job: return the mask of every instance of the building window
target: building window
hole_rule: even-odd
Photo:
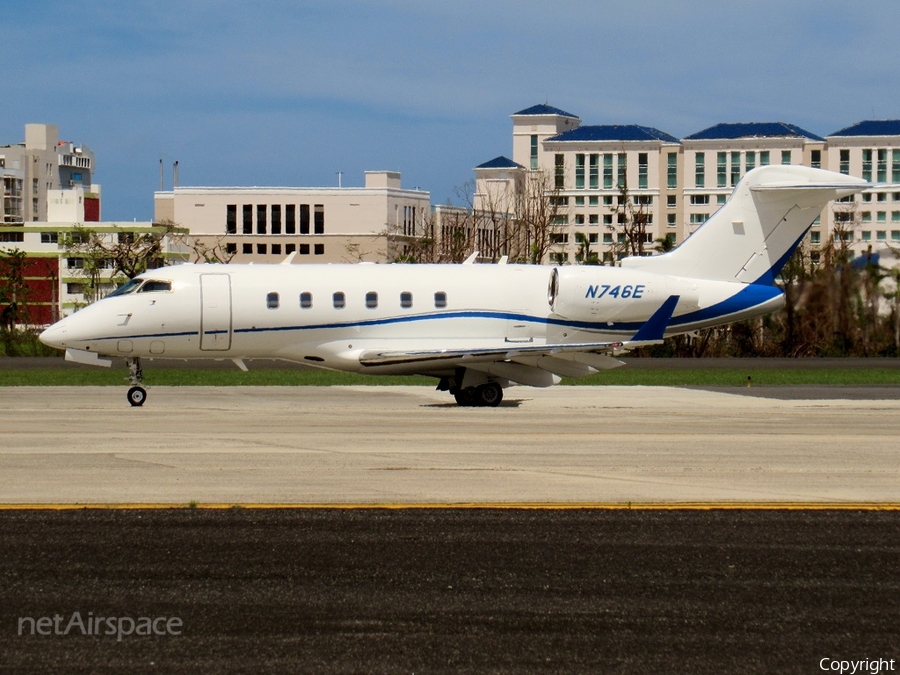
[[[811,232],[810,235],[810,242],[813,244],[820,244],[821,242],[821,236],[820,232]]]
[[[892,174],[892,183],[900,183],[900,150],[894,149],[892,152],[892,166],[891,170]],[[894,194],[895,202],[898,195],[895,192]]]
[[[296,234],[296,205],[292,204],[285,205],[285,234],[290,235]]]
[[[313,304],[312,295],[310,292],[302,292],[300,295],[300,307],[303,309],[308,309],[312,308]]]
[[[589,188],[593,190],[599,189],[599,154],[591,154],[589,157]]]
[[[226,245],[226,253],[230,255],[235,255],[237,252],[237,244],[234,242],[227,242]]]
[[[705,154],[702,152],[697,152],[695,156],[695,188],[705,188]]]
[[[575,155],[576,162],[575,163],[575,189],[584,189],[585,185],[585,155],[580,153]]]
[[[673,189],[677,188],[677,153],[667,153],[667,189]]]
[[[556,189],[564,189],[565,185],[565,175],[564,154],[555,154],[555,173],[554,184]]]
[[[237,230],[237,205],[231,204],[226,206],[226,234],[236,234]]]
[[[271,233],[274,235],[280,235],[282,230],[281,205],[272,205],[271,210]]]
[[[730,152],[731,168],[731,187],[736,186],[740,180],[741,174],[741,152]]]
[[[814,168],[821,168],[821,150],[811,150],[811,166]]]
[[[538,135],[531,135],[530,140],[530,166],[531,170],[538,170]]]
[[[887,181],[887,150],[883,149],[879,149],[877,152],[877,181],[883,183]]]
[[[267,254],[267,245],[265,244],[257,244],[256,246],[256,250],[257,254],[263,255]]]
[[[324,234],[325,230],[325,220],[324,205],[320,204],[316,204],[314,207],[314,234]]]
[[[299,246],[299,251],[300,255],[309,255],[310,253],[310,245],[301,243]]]
[[[242,244],[242,253],[245,254],[252,254],[253,250],[253,245],[250,243],[246,243]]]
[[[756,165],[756,151],[747,151],[745,157],[745,172],[748,172],[754,169]]]
[[[638,153],[638,189],[646,189],[648,186],[648,153]]]
[[[257,205],[257,226],[256,230],[257,234],[267,234],[267,205]]]
[[[710,200],[709,195],[690,195],[690,203],[693,205],[708,205]]]
[[[314,255],[324,255],[325,251],[325,249],[324,244],[320,243],[314,245]]]
[[[439,291],[434,293],[434,304],[435,308],[443,309],[447,307],[447,296],[446,292]]]
[[[839,154],[840,167],[839,169],[840,173],[849,175],[850,171],[850,154],[849,149],[840,149]]]
[[[617,187],[620,188],[626,186],[627,176],[627,157],[626,153],[617,153]]]
[[[727,187],[727,152],[717,152],[717,186],[721,188],[723,187]]]
[[[613,156],[609,153],[605,153],[603,156],[603,189],[612,189],[613,185]]]
[[[873,151],[870,149],[864,149],[862,152],[862,178],[867,181],[872,181],[872,167]]]
[[[277,309],[279,306],[279,294],[276,292],[269,292],[266,297],[266,305],[268,309]]]
[[[252,205],[242,205],[242,230],[243,234],[252,234],[253,230],[252,215]]]
[[[40,240],[42,244],[58,244],[58,233],[54,232],[42,232],[40,235]]]
[[[285,245],[285,253],[288,254],[294,253],[298,250],[296,244],[290,243]]]
[[[413,297],[411,292],[402,292],[400,296],[400,304],[402,308],[411,308],[413,303]]]
[[[781,165],[789,165],[792,163],[791,156],[791,150],[783,150],[781,154]]]
[[[677,226],[677,214],[671,213],[667,215],[667,227],[673,228]]]
[[[310,209],[308,204],[300,204],[300,227],[299,234],[304,235],[310,234]]]
[[[281,255],[282,252],[282,248],[281,244],[274,244],[273,243],[271,252],[275,255]]]
[[[342,292],[335,292],[333,295],[333,304],[334,308],[339,309],[343,309],[345,306],[345,294]]]
[[[67,294],[72,295],[79,295],[84,293],[84,289],[82,283],[67,283]]]

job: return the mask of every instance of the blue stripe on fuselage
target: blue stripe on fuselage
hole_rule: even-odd
[[[577,321],[554,317],[533,316],[519,313],[481,310],[464,310],[345,322],[336,322],[306,325],[237,328],[232,331],[236,334],[344,329],[438,320],[471,319],[511,320],[607,333],[620,333],[640,330],[646,321],[617,323]],[[726,300],[704,309],[673,317],[668,325],[672,328],[727,317],[766,303],[779,296],[782,292],[778,287],[751,284],[745,286],[737,293]],[[99,341],[110,340],[187,337],[199,335],[199,332],[162,333],[114,336],[95,338]],[[217,330],[204,333],[210,335],[227,331]]]

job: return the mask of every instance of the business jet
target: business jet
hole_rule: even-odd
[[[103,299],[59,321],[40,334],[42,343],[64,350],[69,361],[109,367],[111,356],[125,357],[130,373],[129,403],[140,407],[148,397],[143,382],[142,359],[229,359],[246,371],[245,361],[264,357],[342,371],[377,374],[418,374],[431,376],[463,406],[497,406],[511,383],[546,388],[563,377],[579,377],[624,364],[615,357],[637,347],[661,343],[663,338],[766,314],[784,306],[783,292],[775,284],[776,276],[828,202],[872,186],[859,178],[801,166],[763,166],[746,173],[727,202],[701,227],[673,251],[657,256],[625,258],[619,266],[543,266],[490,264],[434,265],[373,264],[297,265],[188,264],[157,269],[140,274]]]

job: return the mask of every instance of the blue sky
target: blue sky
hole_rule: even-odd
[[[57,123],[61,138],[89,146],[97,155],[95,178],[103,187],[103,220],[150,220],[161,158],[166,166],[165,188],[172,188],[171,164],[178,159],[181,185],[333,186],[341,170],[345,186],[362,185],[365,170],[400,170],[404,186],[430,190],[433,204],[455,201],[455,188],[472,178],[472,167],[511,150],[511,113],[538,103],[548,103],[580,116],[585,124],[642,123],[681,138],[719,122],[786,121],[823,136],[863,119],[900,119],[900,87],[896,36],[900,7],[896,0],[870,0],[866,3],[826,0],[641,0],[596,2],[509,0],[457,0],[450,2],[399,0],[265,0],[255,3],[233,0],[94,0],[90,2],[33,0],[4,4],[2,22],[6,43],[0,80],[3,86],[0,144],[21,143],[26,122]]]

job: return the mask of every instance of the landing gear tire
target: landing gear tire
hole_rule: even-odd
[[[477,387],[468,387],[462,390],[457,391],[454,395],[457,404],[464,407],[495,407],[499,405],[503,397],[503,389],[497,382],[489,382]]]
[[[489,407],[494,407],[499,406],[503,398],[503,389],[497,382],[490,382],[480,386],[476,390],[477,405]]]
[[[477,400],[476,389],[473,387],[469,387],[465,389],[457,391],[454,395],[457,404],[463,407],[471,407],[477,405]]]
[[[147,396],[146,390],[140,386],[133,386],[128,390],[127,397],[131,406],[136,407],[142,406],[146,400]]]

